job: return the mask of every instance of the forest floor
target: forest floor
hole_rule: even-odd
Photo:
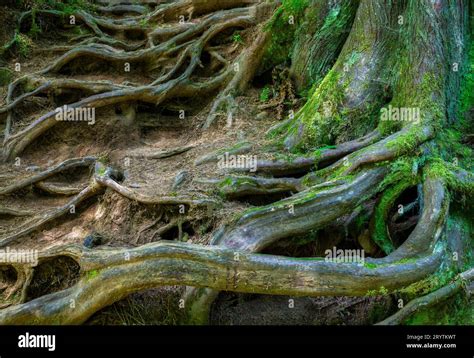
[[[214,162],[195,167],[194,163],[197,159],[211,152],[230,147],[244,141],[258,141],[262,135],[275,121],[276,109],[260,110],[262,85],[257,84],[237,99],[238,109],[231,128],[221,123],[207,131],[198,129],[209,113],[212,99],[193,98],[182,106],[193,108],[180,119],[179,113],[151,107],[138,112],[136,119],[133,123],[126,123],[126,119],[112,107],[96,111],[96,124],[80,123],[61,123],[25,151],[21,157],[21,164],[17,166],[7,163],[0,164],[0,186],[10,184],[9,179],[22,173],[26,176],[60,163],[69,158],[90,156],[107,155],[112,163],[124,163],[127,175],[122,185],[135,188],[145,195],[163,195],[173,192],[174,179],[181,171],[186,171],[186,185],[182,187],[189,193],[209,191],[199,180],[222,178]],[[80,208],[77,214],[49,225],[43,230],[27,236],[19,242],[11,244],[11,248],[24,248],[41,250],[64,243],[82,243],[90,233],[106,233],[104,244],[111,246],[138,246],[161,239],[177,239],[178,229],[174,228],[163,238],[157,237],[156,232],[160,212],[147,209],[114,192],[108,192],[104,197]],[[182,293],[182,287],[166,287],[134,295],[97,315],[91,320],[108,324],[173,323],[174,317],[166,312],[166,302],[176,304]],[[68,45],[67,40],[60,37],[40,36],[32,42],[26,57],[12,58],[7,67],[14,68],[15,63],[21,63],[21,72],[14,73],[15,78],[41,70],[58,57],[58,53],[48,50],[55,46]],[[243,202],[230,202],[224,207],[214,212],[212,223],[195,217],[184,230],[185,241],[195,243],[208,244],[211,230],[218,227],[222,219],[248,208],[250,204]],[[10,202],[1,204],[19,209],[40,212],[67,203],[68,197],[51,197],[38,191],[29,195],[10,198]],[[75,79],[88,80],[108,80],[118,83],[129,81],[145,84],[151,80],[138,70],[127,73],[101,69],[100,74],[73,75]],[[7,7],[0,7],[0,23],[5,24],[10,31],[3,32],[0,42],[5,43],[12,36],[18,14]],[[141,157],[169,149],[191,146],[189,151],[167,158],[152,159]],[[32,110],[22,114],[22,122],[29,123],[41,113],[42,103],[30,103]],[[11,217],[0,217],[0,227],[12,227],[16,224]],[[0,98],[6,99],[7,86],[1,86]],[[68,183],[82,185],[74,171],[74,182]],[[82,172],[83,185],[88,173]],[[246,46],[244,38],[237,46]],[[23,219],[17,218],[18,224]]]

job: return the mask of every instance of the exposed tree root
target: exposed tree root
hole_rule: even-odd
[[[0,324],[81,324],[96,311],[136,291],[158,286],[184,284],[200,287],[209,287],[219,290],[230,290],[241,292],[291,295],[300,296],[341,295],[364,296],[370,289],[377,289],[382,286],[392,290],[416,281],[435,271],[440,263],[439,253],[422,258],[413,263],[387,265],[376,269],[370,269],[354,264],[340,264],[314,260],[304,260],[239,252],[238,261],[235,260],[235,251],[217,246],[208,247],[190,244],[161,242],[141,246],[135,249],[118,249],[90,250],[76,246],[59,247],[43,253],[40,258],[40,262],[54,257],[65,256],[73,258],[81,267],[81,278],[74,286],[65,290],[38,298],[29,302],[6,308],[0,312]]]
[[[213,244],[244,251],[257,252],[276,240],[325,226],[345,213],[350,212],[358,205],[357,198],[362,197],[366,198],[375,194],[374,190],[385,173],[384,169],[380,168],[371,172],[360,174],[355,180],[348,184],[342,184],[332,189],[317,191],[312,195],[310,189],[259,210],[251,212],[245,215],[237,222],[235,226],[218,233],[214,239]],[[443,183],[438,180],[427,179],[424,186],[426,200],[422,216],[412,233],[403,245],[390,255],[384,258],[369,260],[375,264],[392,264],[404,259],[420,257],[434,251],[434,246],[442,233],[446,218],[448,201],[445,195]],[[218,293],[208,289],[189,289],[187,298],[190,322],[203,324],[207,322],[211,304]],[[298,230],[304,227],[304,231]]]
[[[411,301],[405,306],[393,315],[376,324],[379,325],[400,325],[411,316],[419,310],[429,308],[446,300],[453,296],[462,290],[467,288],[465,287],[470,284],[474,278],[474,270],[471,269],[458,275],[454,281],[447,285],[429,294],[415,299]]]
[[[0,195],[4,195],[12,193],[18,190],[45,180],[46,179],[57,174],[73,168],[88,166],[92,166],[96,162],[97,158],[93,157],[85,157],[81,158],[77,158],[69,159],[57,165],[37,174],[31,176],[23,179],[15,178],[15,182],[1,189],[0,190]]]
[[[14,232],[0,237],[0,247],[3,247],[12,242],[43,227],[47,224],[59,218],[68,213],[75,213],[75,208],[79,206],[82,202],[98,193],[101,188],[97,183],[93,182],[63,206],[52,209],[42,214],[39,214],[33,217],[18,227],[14,228]]]
[[[168,149],[163,150],[159,151],[136,151],[129,153],[128,152],[128,156],[133,157],[153,159],[160,159],[167,158],[184,153],[195,147],[191,145],[188,146],[185,146]]]
[[[206,206],[215,203],[215,200],[206,197],[200,198],[187,197],[173,196],[147,196],[137,192],[133,190],[123,186],[115,181],[115,180],[108,176],[97,176],[96,181],[104,186],[112,189],[127,198],[144,204],[148,204],[177,205],[182,204],[194,206]]]
[[[35,184],[36,187],[47,193],[55,195],[63,195],[67,196],[74,195],[79,193],[86,188],[84,187],[76,187],[54,184],[56,183],[50,183],[42,181]]]
[[[33,216],[19,226],[14,228],[14,232],[3,235],[0,239],[0,248],[14,241],[39,229],[68,213],[74,214],[78,206],[87,199],[96,195],[103,191],[105,188],[109,188],[129,199],[143,204],[202,206],[206,207],[217,204],[214,199],[205,197],[200,198],[195,196],[191,197],[183,196],[147,196],[123,186],[114,179],[121,176],[119,172],[109,167],[105,167],[102,163],[96,162],[96,158],[90,157],[68,160],[55,167],[31,177],[3,189],[2,194],[8,194],[32,184],[40,182],[45,179],[66,169],[79,166],[88,165],[95,163],[95,170],[88,186],[82,190],[65,204],[59,207],[50,210],[44,213]],[[75,189],[47,185],[39,186],[54,194],[69,195],[74,193]],[[26,212],[4,208],[4,214],[16,216],[26,216],[30,214]]]
[[[309,172],[312,168],[321,169],[341,158],[355,152],[372,144],[381,138],[379,131],[374,131],[365,136],[355,140],[343,143],[342,143],[334,148],[324,149],[309,157],[299,157],[295,158],[290,161],[280,160],[258,160],[256,167],[257,172],[267,173],[279,176],[290,175],[303,172]],[[237,168],[236,171],[247,171],[250,169],[242,168]],[[340,162],[347,166],[347,161]]]
[[[24,210],[19,210],[10,208],[2,207],[0,209],[0,215],[17,216],[19,217],[24,216],[28,216],[33,214],[33,212],[32,211]]]
[[[231,177],[219,183],[220,185],[220,193],[228,199],[234,199],[239,197],[261,195],[266,195],[279,193],[292,192],[296,193],[302,190],[303,186],[301,180],[292,178],[280,178],[276,179],[272,178],[261,178],[255,177],[242,176],[238,177]]]
[[[203,127],[204,129],[208,129],[214,121],[220,108],[226,108],[227,123],[228,127],[232,125],[233,115],[236,109],[235,96],[242,92],[254,76],[262,57],[269,38],[269,33],[265,31],[260,31],[248,51],[242,56],[241,60],[234,65],[235,75],[225,88],[219,95],[213,104],[209,115]]]
[[[113,104],[135,101],[152,103],[156,105],[174,96],[187,97],[194,96],[198,89],[201,94],[205,91],[211,92],[227,83],[233,88],[242,88],[252,76],[262,52],[260,47],[254,46],[244,51],[233,67],[227,63],[218,75],[204,82],[191,81],[191,76],[200,63],[201,56],[210,40],[223,31],[229,28],[254,26],[265,19],[260,9],[272,9],[271,5],[259,4],[251,8],[225,10],[178,34],[162,44],[148,49],[129,52],[118,51],[109,46],[101,45],[80,46],[69,51],[52,64],[37,74],[43,76],[47,74],[57,72],[67,64],[81,57],[95,58],[122,63],[144,63],[150,68],[157,68],[160,59],[169,57],[176,51],[182,51],[176,64],[148,86],[135,87],[123,87],[108,83],[94,83],[69,80],[46,80],[25,78],[21,80],[38,85],[35,90],[26,93],[15,99],[12,96],[18,81],[10,86],[7,104],[1,111],[8,112],[8,124],[5,133],[4,158],[9,159],[16,157],[31,142],[55,124],[56,111],[50,111],[17,133],[10,135],[12,124],[11,110],[27,98],[49,89],[60,90],[64,88],[75,88],[94,95],[72,104],[68,104],[68,108],[94,107],[96,108]],[[187,7],[199,4],[207,8],[210,4],[206,5],[185,1],[181,5]],[[176,73],[185,64],[185,60],[189,62],[181,74]],[[241,62],[246,65],[241,69],[236,68]],[[229,2],[229,8],[234,7]],[[261,40],[256,44],[261,45]],[[261,35],[259,39],[266,36]],[[232,75],[233,70],[236,74]]]
[[[421,216],[416,226],[404,243],[391,254],[379,260],[386,262],[392,262],[401,260],[405,258],[419,257],[432,250],[442,234],[445,226],[449,208],[449,197],[446,192],[445,185],[442,180],[436,179],[428,178],[424,181],[423,188],[423,195],[424,201]]]

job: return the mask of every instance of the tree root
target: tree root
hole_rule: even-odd
[[[419,257],[432,250],[442,234],[446,222],[449,209],[449,197],[446,191],[444,182],[440,179],[435,179],[427,177],[423,184],[423,199],[424,197],[423,209],[418,223],[404,243],[389,255],[379,260],[386,262],[392,262],[415,257]]]
[[[238,177],[230,177],[224,180],[219,183],[219,190],[222,196],[226,197],[228,199],[234,199],[247,196],[268,195],[280,193],[293,192],[295,193],[303,190],[303,186],[301,180],[292,178],[282,178],[278,179],[268,178],[263,178],[244,176]]]
[[[194,148],[196,146],[190,145],[186,146],[178,147],[174,148],[166,149],[160,151],[152,152],[147,150],[143,151],[136,151],[128,153],[127,152],[127,156],[140,158],[155,159],[162,159],[167,158],[184,153]]]
[[[27,210],[21,210],[3,207],[0,207],[0,215],[14,216],[19,217],[25,216],[29,216],[34,214],[34,212]]]
[[[225,80],[228,75],[227,71],[211,79],[202,83],[188,81],[187,76],[183,76],[179,78],[155,87],[151,87],[147,86],[143,87],[122,89],[98,94],[88,97],[78,102],[68,105],[69,109],[88,107],[93,107],[97,108],[109,105],[120,103],[140,100],[149,103],[158,104],[165,100],[178,94],[182,97],[186,97],[193,96],[197,90],[204,92],[208,91],[211,92],[220,86]],[[26,146],[27,146],[38,137],[57,123],[56,116],[57,112],[55,110],[49,112],[33,122],[22,130],[9,137],[4,145],[3,152],[3,157],[7,159],[14,158],[20,154]]]
[[[299,157],[295,158],[290,161],[280,160],[257,160],[256,172],[268,173],[277,176],[282,176],[308,172],[313,168],[322,169],[335,161],[340,159],[345,156],[367,147],[381,138],[380,133],[376,130],[358,139],[340,144],[334,148],[324,149],[309,157]],[[250,169],[242,168],[236,168],[235,171],[247,171]],[[347,162],[344,160],[343,164],[347,166]]]
[[[13,305],[21,304],[25,302],[27,297],[27,291],[33,277],[33,271],[32,267],[25,265],[16,264],[12,264],[11,267],[17,274],[16,281],[13,286],[6,288],[2,293],[0,300],[0,309]],[[6,267],[0,267],[0,277],[2,276],[1,269]],[[0,286],[0,290],[4,289]]]
[[[241,57],[241,58],[234,66],[235,75],[225,88],[216,99],[213,104],[207,119],[203,126],[203,129],[208,129],[213,123],[218,115],[217,113],[220,108],[227,108],[227,125],[232,126],[233,116],[237,106],[235,100],[235,96],[242,92],[246,87],[251,79],[253,78],[264,53],[266,46],[270,36],[268,32],[259,30],[257,37],[249,48]]]
[[[188,43],[181,43],[195,36],[196,27],[191,28],[160,45],[149,49],[130,52],[120,52],[104,45],[99,45],[79,47],[69,51],[48,67],[35,75],[43,75],[58,71],[69,62],[83,56],[121,62],[135,62],[148,63],[152,68],[161,56],[168,56],[177,49],[182,50],[178,64],[150,85],[135,88],[131,87],[120,87],[107,83],[86,83],[70,80],[40,81],[37,89],[21,96],[12,102],[10,97],[7,101],[7,106],[1,110],[9,113],[9,118],[13,108],[26,98],[51,88],[69,88],[74,87],[94,94],[93,95],[73,104],[68,105],[69,108],[88,107],[100,107],[122,102],[139,101],[152,103],[156,105],[167,99],[177,95],[181,97],[194,96],[198,89],[201,93],[206,91],[210,92],[227,83],[231,79],[235,86],[241,86],[253,75],[252,66],[247,66],[245,71],[239,71],[236,75],[231,77],[232,73],[231,66],[227,65],[218,75],[204,82],[194,82],[189,78],[200,63],[200,57],[208,42],[215,36],[226,29],[234,27],[245,27],[254,26],[258,21],[262,21],[260,7],[265,8],[270,6],[260,3],[253,8],[232,9],[223,14],[211,16],[208,21],[204,20],[205,26],[196,25],[203,33],[199,38]],[[10,159],[19,155],[24,148],[36,138],[55,124],[55,111],[50,111],[19,132],[9,136],[9,130],[11,126],[11,117],[6,134],[3,153],[4,159]],[[246,63],[256,65],[257,60],[254,54],[257,48],[252,48],[239,57]],[[189,63],[183,73],[174,78],[178,69],[185,59],[189,59]],[[17,83],[10,87],[12,92]]]
[[[131,249],[112,249],[90,250],[77,246],[70,246],[55,248],[44,252],[40,257],[39,262],[53,257],[66,256],[78,262],[81,268],[81,278],[73,287],[35,299],[29,302],[6,308],[0,312],[0,324],[80,324],[87,320],[93,313],[133,292],[163,285],[187,285],[240,292],[303,296],[339,295],[354,296],[364,296],[369,290],[378,289],[382,286],[390,290],[396,289],[421,279],[436,270],[440,263],[439,253],[422,258],[413,263],[393,264],[374,269],[370,269],[354,264],[342,264],[313,260],[306,260],[239,252],[238,261],[235,260],[236,251],[216,246],[209,247],[191,244],[158,242]]]
[[[35,184],[35,186],[39,189],[49,194],[57,195],[61,195],[68,196],[75,195],[79,193],[86,188],[84,187],[86,186],[78,187],[68,186],[52,183],[42,181]]]
[[[0,248],[43,227],[47,224],[63,216],[69,212],[75,213],[76,207],[87,199],[98,194],[106,188],[110,188],[127,198],[134,201],[149,205],[174,205],[203,206],[216,205],[216,201],[210,198],[205,197],[199,198],[195,196],[191,197],[185,196],[148,196],[134,191],[118,183],[113,177],[120,177],[120,173],[109,167],[105,167],[101,162],[96,162],[96,158],[92,157],[70,159],[57,166],[3,189],[2,194],[11,193],[28,185],[38,183],[45,179],[66,169],[79,166],[88,165],[95,163],[94,174],[88,186],[81,191],[65,204],[57,208],[52,209],[41,215],[34,216],[19,226],[15,228],[14,233],[5,235],[0,238]],[[75,189],[47,185],[42,187],[48,189],[55,194],[68,195],[72,194]],[[12,214],[15,216],[26,216],[26,214],[12,209],[5,209],[7,214]]]
[[[77,158],[69,159],[49,169],[39,173],[23,179],[16,178],[14,183],[0,189],[0,195],[6,195],[14,192],[18,190],[45,180],[50,177],[73,168],[90,166],[96,162],[97,158],[93,157],[83,157]]]
[[[235,227],[219,232],[213,240],[213,244],[241,251],[258,252],[276,240],[325,226],[345,213],[350,212],[358,205],[358,201],[352,201],[351,197],[356,198],[373,196],[375,192],[369,193],[377,184],[379,174],[383,176],[384,170],[380,168],[360,175],[349,184],[342,185],[333,189],[318,191],[313,196],[309,195],[311,189],[306,190],[308,198],[307,203],[300,198],[303,192],[266,207],[246,214],[237,222]],[[444,185],[441,180],[427,178],[424,185],[424,195],[425,201],[423,213],[417,225],[406,241],[398,249],[388,256],[378,259],[366,259],[372,264],[378,265],[391,264],[404,259],[424,257],[435,250],[434,246],[440,237],[445,224],[448,208],[448,199],[445,193]],[[209,289],[198,289],[188,288],[187,293],[187,305],[189,310],[188,314],[190,322],[202,324],[208,321],[210,307],[218,293]],[[303,231],[297,230],[304,227]]]
[[[47,224],[61,217],[69,212],[75,212],[75,208],[79,206],[80,203],[97,194],[101,188],[100,186],[93,182],[63,206],[50,210],[40,215],[38,215],[28,220],[17,228],[16,226],[14,233],[0,237],[0,247],[3,247],[12,242],[41,228]]]
[[[205,197],[201,198],[197,198],[184,196],[150,196],[144,195],[121,185],[109,176],[105,175],[97,175],[96,179],[99,184],[112,189],[128,199],[141,203],[146,204],[176,205],[205,206],[216,204],[216,201],[210,198]]]
[[[101,6],[96,8],[100,12],[108,14],[116,14],[131,13],[135,13],[141,15],[145,15],[148,11],[147,7],[140,5],[132,5],[118,4],[114,4],[116,5],[106,6]]]
[[[415,299],[411,301],[396,313],[380,322],[376,325],[400,325],[420,309],[426,309],[446,300],[458,293],[474,280],[474,269],[471,269],[458,275],[453,282],[439,289],[424,296]]]

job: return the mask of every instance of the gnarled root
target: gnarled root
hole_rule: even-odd
[[[28,302],[6,308],[0,312],[0,324],[79,324],[84,322],[95,312],[135,291],[163,285],[191,285],[197,287],[208,287],[218,290],[230,290],[238,292],[312,296],[329,295],[365,295],[369,289],[377,289],[382,286],[392,290],[416,281],[435,271],[441,262],[439,253],[422,258],[413,263],[387,265],[376,269],[368,269],[355,264],[342,264],[313,260],[306,260],[239,252],[238,261],[235,260],[236,251],[216,246],[204,246],[180,243],[167,243],[162,242],[145,245],[134,249],[114,249],[90,250],[76,246],[61,247],[49,250],[40,256],[40,261],[60,256],[72,257],[81,266],[81,278],[74,286],[62,291],[43,296]]]
[[[474,269],[471,269],[458,275],[454,281],[443,287],[422,297],[419,297],[411,301],[396,313],[380,322],[376,325],[397,325],[401,324],[419,310],[429,308],[448,299],[464,289],[471,284],[474,279]]]
[[[237,222],[236,227],[221,232],[215,237],[213,244],[231,248],[241,251],[257,252],[280,238],[297,235],[298,229],[304,227],[306,231],[311,229],[323,227],[346,212],[351,212],[358,202],[351,200],[360,197],[367,197],[374,194],[374,189],[384,172],[383,168],[379,168],[367,173],[361,174],[351,183],[309,195],[307,200],[300,199],[304,191],[288,199],[283,200],[267,207],[245,215]],[[424,184],[425,200],[423,213],[417,225],[404,244],[387,257],[378,259],[368,259],[370,263],[381,266],[394,263],[404,259],[424,257],[435,250],[435,244],[440,237],[446,220],[448,200],[446,196],[443,182],[436,179],[427,179]],[[202,289],[188,288],[187,293],[188,318],[191,323],[202,324],[207,323],[211,304],[217,296],[217,292],[209,289]],[[290,210],[290,203],[294,203],[293,210]]]

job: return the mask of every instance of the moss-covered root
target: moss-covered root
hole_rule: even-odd
[[[211,244],[248,252],[258,252],[279,239],[305,233],[305,232],[323,227],[355,209],[359,203],[360,198],[366,198],[374,195],[386,172],[386,168],[380,167],[359,174],[352,182],[328,187],[315,186],[290,197],[267,206],[258,208],[245,213],[235,223],[230,225],[224,230],[218,231]],[[199,292],[189,292],[186,304],[191,315],[189,319],[194,322],[206,323],[208,319],[207,313],[209,312],[212,299],[204,296],[209,295],[215,297],[216,293],[209,290],[199,290]]]
[[[387,223],[389,214],[395,202],[404,191],[415,184],[414,182],[406,181],[402,179],[400,182],[384,191],[375,208],[374,214],[370,223],[370,230],[372,233],[372,240],[382,249],[385,254],[390,254],[396,249],[389,235]]]
[[[312,168],[320,169],[324,168],[332,164],[336,161],[355,152],[371,145],[381,139],[381,135],[379,131],[375,130],[364,136],[347,142],[341,143],[335,146],[330,146],[319,148],[307,155],[280,159],[264,160],[258,160],[255,168],[256,172],[263,173],[267,173],[278,176],[287,176],[295,174],[308,173]],[[250,171],[249,168],[234,169],[241,172]]]
[[[381,289],[395,290],[416,282],[436,271],[440,264],[440,254],[435,254],[422,258],[417,261],[371,268],[355,263],[346,264],[319,260],[296,259],[269,255],[251,254],[216,246],[204,246],[185,243],[159,242],[135,248],[91,250],[76,245],[58,247],[42,253],[38,259],[38,265],[58,257],[68,257],[77,262],[81,270],[77,283],[64,290],[42,296],[22,304],[11,306],[0,311],[0,324],[82,324],[94,313],[134,292],[165,285],[187,285],[197,287],[208,287],[216,290],[279,295],[322,296],[365,296],[368,291]]]
[[[351,181],[330,188],[320,187],[310,188],[290,197],[264,207],[257,208],[243,214],[241,218],[234,224],[229,226],[223,234],[215,237],[212,243],[246,251],[257,252],[279,239],[305,233],[305,232],[325,226],[340,217],[350,212],[360,204],[360,199],[373,196],[377,191],[378,186],[386,172],[386,168],[380,167],[362,172]]]
[[[303,186],[300,179],[292,178],[265,178],[245,176],[231,176],[219,182],[218,187],[220,195],[228,199],[235,199],[240,197],[251,196],[268,195],[281,193],[298,192],[302,190]]]
[[[413,123],[390,135],[377,142],[350,154],[346,156],[319,172],[309,175],[309,180],[315,179],[322,176],[327,177],[344,175],[348,175],[357,171],[362,167],[392,160],[407,154],[411,154],[417,150],[422,144],[432,139],[435,135],[435,130],[433,125],[422,125]]]
[[[369,197],[375,193],[373,186],[377,183],[376,174],[372,173],[358,176],[352,183],[329,189],[324,189],[319,192],[312,193],[310,189],[269,206],[244,214],[234,226],[217,234],[213,241],[214,244],[245,251],[258,252],[271,243],[281,238],[300,233],[299,228],[312,229],[326,225],[336,218],[342,216],[344,212],[350,212],[357,204],[348,199],[352,194],[356,197]],[[443,179],[436,178],[426,178],[423,188],[424,194],[423,212],[417,225],[406,241],[399,248],[389,255],[383,258],[370,260],[370,264],[375,267],[402,262],[406,260],[416,261],[418,258],[435,253],[435,244],[441,236],[447,217],[449,198],[445,190]],[[191,291],[188,295],[187,307],[190,313],[195,315],[188,318],[192,321],[203,324],[207,323],[210,307],[204,307],[211,302],[216,293],[209,290]],[[382,177],[385,172],[381,171]],[[320,210],[318,205],[322,205]]]
[[[398,325],[403,323],[420,309],[428,309],[433,306],[448,299],[469,286],[474,279],[474,269],[471,269],[459,274],[454,281],[443,287],[422,297],[419,297],[411,301],[396,313],[393,315],[378,323],[376,325]]]
[[[433,250],[435,245],[442,235],[446,222],[449,210],[449,196],[446,190],[444,180],[437,178],[432,178],[428,177],[424,180],[423,187],[423,210],[421,215],[417,224],[409,236],[402,245],[389,255],[379,260],[386,262],[393,262],[420,256],[425,255]]]

